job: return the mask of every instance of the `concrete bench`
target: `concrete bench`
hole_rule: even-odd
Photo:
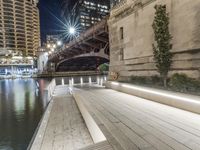
[[[108,81],[106,84],[106,87],[109,88],[122,92],[136,96],[147,99],[153,101],[154,101],[171,106],[189,111],[200,114],[200,97],[192,95],[179,93],[178,92],[174,92],[162,90],[146,87],[138,86],[136,85],[123,83],[115,82]]]

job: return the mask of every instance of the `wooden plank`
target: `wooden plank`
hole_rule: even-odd
[[[196,114],[189,112],[178,109],[173,107],[169,107],[169,106],[157,103],[150,101],[138,97],[132,96],[130,99],[130,95],[118,92],[119,93],[115,92],[115,94],[111,96],[114,98],[118,98],[121,95],[123,95],[124,99],[127,103],[130,103],[131,100],[135,100],[135,104],[137,104],[143,102],[143,106],[143,109],[144,107],[146,111],[147,110],[154,112],[156,115],[159,112],[160,115],[164,115],[170,119],[168,120],[173,120],[182,124],[186,125],[195,129],[199,132],[200,128],[199,129],[200,123],[200,119],[198,114]],[[103,90],[98,90],[100,91],[96,91],[100,94],[102,94]],[[186,114],[183,117],[182,113],[185,112],[184,114]],[[145,104],[148,103],[148,108],[146,104],[145,106],[144,104]],[[112,93],[114,92],[112,91],[111,91]],[[163,107],[160,107],[161,106]],[[192,118],[194,119],[191,119]]]
[[[187,117],[191,116],[195,118],[200,119],[199,115],[194,114],[167,106],[163,105],[153,102],[149,102],[143,99],[139,99],[129,95],[114,91],[110,90],[90,90],[90,92],[86,91],[82,92],[81,95],[86,98],[97,111],[96,116],[101,115],[105,124],[106,118],[112,125],[113,129],[113,125],[125,134],[130,139],[134,139],[133,136],[138,135],[144,140],[151,144],[159,150],[164,149],[178,149],[185,150],[194,149],[198,150],[200,146],[199,144],[200,140],[199,135],[199,130],[200,128],[195,126],[198,122],[192,120],[186,120],[179,115],[186,115]],[[167,113],[163,111],[160,113],[155,110],[155,108],[159,108],[161,111],[163,107]],[[179,112],[177,113],[172,116],[172,112]],[[147,107],[151,105],[153,107]],[[180,119],[177,122],[176,119]],[[180,123],[183,122],[183,124]]]
[[[41,148],[41,150],[65,150],[63,149],[72,150],[77,149],[93,144],[93,142],[88,131],[86,127],[76,104],[73,98],[68,94],[67,93],[66,87],[61,88],[61,86],[57,87],[54,93],[55,94],[53,107],[52,109],[45,133],[45,134]]]
[[[154,147],[143,140],[145,140],[145,138],[142,140],[142,138],[141,138],[136,134],[133,132],[130,134],[129,135],[129,137],[131,140],[135,140],[137,141],[133,141],[133,143],[136,143],[139,148],[142,149],[154,149],[156,148],[152,148]],[[162,149],[166,150],[167,149],[171,150],[171,148],[167,145],[158,139],[154,138],[151,139],[154,139],[154,143],[156,143],[160,150]],[[110,107],[112,105],[108,105],[106,106],[110,106],[106,109],[113,110],[111,111],[112,113],[115,112],[112,108],[113,107]],[[123,132],[125,132],[125,130],[124,130],[120,127],[117,129],[120,130]],[[131,136],[136,136],[137,138],[137,140],[136,139],[132,139],[132,137],[130,137]],[[144,141],[142,143],[138,143],[138,141]],[[98,100],[96,101],[99,101],[102,105],[102,101]],[[88,92],[85,96],[89,96]],[[147,133],[143,134],[146,136],[147,136]],[[92,97],[91,94],[90,97]],[[97,102],[94,103],[97,104]],[[144,131],[143,129],[142,133]],[[128,134],[127,131],[126,134]]]
[[[87,103],[87,101],[85,101],[84,97],[81,96],[81,92],[83,91],[77,91],[79,92],[75,94],[75,97],[81,100],[87,108],[88,111],[91,115],[101,130],[104,134],[106,136],[107,140],[110,144],[114,150],[123,150],[123,148],[121,146],[112,135],[110,132],[105,126],[99,119],[95,114],[93,110],[93,108],[90,103]]]
[[[89,146],[81,149],[79,150],[112,150],[112,148],[108,142],[106,141],[105,141],[92,145]]]
[[[89,104],[90,106],[90,110],[92,107],[92,112],[96,113],[93,116],[95,115],[101,122],[101,124],[105,124],[104,125],[116,140],[121,145],[124,150],[139,150],[139,148],[128,139],[123,133],[124,132],[119,131],[107,118],[103,116],[101,112],[96,109],[95,108],[94,110],[95,106],[84,99],[83,99],[86,106],[88,108]]]
[[[186,130],[181,130],[181,129],[176,127],[161,120],[158,120],[158,119],[151,116],[150,116],[150,120],[148,120],[145,121],[151,122],[149,121],[152,120],[153,120],[152,123],[157,122],[159,123],[153,125],[157,125],[158,128],[158,124],[159,126],[160,124],[159,128],[160,127],[162,128],[161,131],[163,130],[162,125],[163,127],[164,125],[165,130],[169,132],[166,132],[166,134],[172,133],[169,135],[176,139],[180,142],[184,144],[186,143],[189,147],[195,149],[195,147],[199,147],[200,146],[199,144],[200,140],[199,137],[196,136],[192,134],[185,131]],[[143,110],[137,108],[136,107],[132,113],[136,113],[136,111],[141,115],[139,116],[144,115],[145,115],[146,119],[148,119],[149,115],[150,114],[144,113],[143,114]],[[128,108],[133,110],[134,106],[132,106],[129,108],[130,104],[129,106],[126,107]],[[182,137],[186,137],[184,139],[184,141]],[[119,104],[122,105],[124,104]],[[186,142],[189,141],[188,143]]]
[[[130,116],[131,113],[134,114],[138,113],[136,112],[132,112],[127,110],[127,108],[125,109],[122,108],[123,105],[121,103],[119,108],[122,109],[120,110],[124,112],[129,111],[124,115],[129,116]],[[139,118],[134,121],[137,123],[139,123],[141,121],[141,124],[138,125],[143,126],[146,124],[142,123],[145,121],[148,122],[148,120],[146,120],[146,118],[143,120],[141,120],[141,116],[142,117],[141,115],[137,117]],[[134,118],[138,118],[133,115],[129,118],[134,119],[132,118],[136,119]],[[161,131],[162,135],[164,130],[165,132],[165,129],[164,129],[162,130]],[[194,149],[194,146],[193,148],[194,145],[190,146]],[[148,128],[145,126],[144,129]],[[176,140],[178,139],[173,139]]]

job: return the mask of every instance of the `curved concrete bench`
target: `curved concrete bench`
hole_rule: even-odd
[[[106,87],[109,88],[122,92],[132,95],[136,96],[150,100],[158,102],[164,104],[168,105],[185,110],[196,113],[200,114],[200,97],[192,95],[173,92],[162,90],[151,88],[139,86],[134,85],[130,84],[115,82],[109,81],[106,83]]]
[[[76,92],[73,92],[73,95],[76,102],[81,113],[83,117],[87,127],[94,142],[94,143],[98,143],[101,142],[106,141],[106,138],[94,120],[90,114],[87,109],[84,105],[82,101],[82,99],[80,95],[76,94]]]

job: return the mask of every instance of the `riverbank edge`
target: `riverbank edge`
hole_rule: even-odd
[[[45,97],[48,101],[49,102],[43,115],[34,133],[27,149],[28,150],[39,150],[37,149],[41,146],[43,139],[44,134],[47,126],[51,111],[52,111],[53,103],[54,102],[53,99],[53,93],[56,86],[56,82],[55,79],[52,79],[52,80],[49,85],[48,85],[46,89],[44,89],[45,93]]]
[[[27,150],[36,150],[40,149],[40,147],[42,143],[46,128],[49,120],[50,114],[52,110],[53,102],[54,102],[53,99],[51,99],[41,119],[35,131],[31,141],[30,142],[28,147]]]

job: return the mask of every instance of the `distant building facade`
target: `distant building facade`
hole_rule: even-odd
[[[110,0],[110,2],[111,8],[118,4],[118,3],[122,1],[123,0]]]
[[[35,56],[35,52],[38,48],[40,45],[40,30],[39,15],[39,11],[37,7],[38,1],[39,0],[0,0],[0,51],[11,51],[16,53],[18,52],[24,55],[25,56]]]
[[[172,51],[173,55],[173,64],[170,71],[169,75],[176,73],[186,73],[189,77],[200,78],[200,19],[200,1],[182,0],[124,0],[111,10],[110,17],[108,22],[109,26],[110,52],[110,72],[114,72],[118,73],[120,77],[119,80],[124,80],[130,78],[133,76],[149,76],[158,75],[158,74],[153,57],[153,50],[152,45],[154,41],[154,34],[153,30],[152,25],[154,19],[155,11],[154,6],[157,4],[166,4],[170,19],[170,32],[173,37],[172,41],[173,47]]]
[[[79,24],[81,30],[83,31],[90,27],[94,24],[98,22],[103,18],[109,14],[110,6],[110,1],[108,0],[78,0],[78,2],[74,3],[72,8],[69,9],[71,10],[67,10],[70,15],[70,17],[68,18],[72,19]],[[63,10],[63,15],[67,15],[65,12],[66,7],[64,7]],[[68,4],[67,6],[69,6]]]
[[[47,46],[49,44],[53,44],[51,45],[55,44],[56,45],[59,40],[60,42],[60,36],[58,35],[48,35],[46,36],[46,40],[47,44],[46,42]]]

